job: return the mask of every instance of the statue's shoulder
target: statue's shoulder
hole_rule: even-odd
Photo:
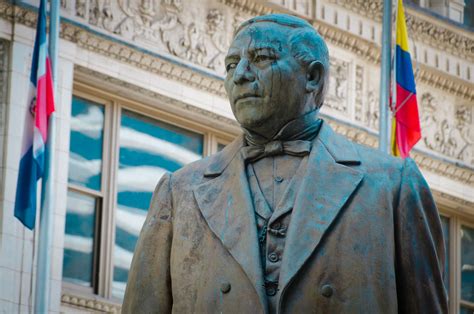
[[[216,176],[223,172],[233,158],[243,145],[243,136],[238,136],[234,141],[229,144],[222,150],[214,154],[186,165],[172,174],[173,181],[178,183],[184,183],[197,184],[207,177],[208,178]]]
[[[403,159],[384,153],[377,149],[353,142],[353,144],[357,151],[360,157],[361,163],[365,168],[370,169],[378,169],[388,171],[389,169],[394,170],[402,170],[404,163]]]
[[[403,159],[389,155],[378,150],[352,141],[348,139],[343,135],[335,132],[327,122],[324,122],[318,136],[319,139],[337,162],[346,163],[352,165],[360,165],[360,167],[369,171],[370,172],[379,170],[383,172],[385,171],[403,168]]]

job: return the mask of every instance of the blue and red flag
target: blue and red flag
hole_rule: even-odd
[[[391,145],[392,154],[404,158],[408,157],[411,149],[418,142],[421,137],[421,130],[416,95],[416,89],[408,41],[408,36],[402,0],[398,0],[398,7],[396,29],[395,73],[396,77],[396,103],[393,110]]]
[[[27,228],[33,229],[35,225],[37,189],[37,181],[44,176],[44,172],[46,167],[46,145],[48,138],[48,128],[51,114],[54,112],[54,101],[53,84],[50,60],[48,54],[48,48],[46,30],[46,0],[41,0],[39,8],[35,42],[32,60],[32,67],[30,77],[30,84],[28,100],[28,109],[26,115],[22,149],[21,153],[18,177],[14,214]]]

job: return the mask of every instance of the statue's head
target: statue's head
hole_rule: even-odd
[[[241,24],[237,29],[225,60],[227,74],[225,80],[225,86],[233,112],[237,120],[243,127],[266,137],[271,137],[286,123],[310,111],[319,109],[323,103],[325,93],[328,84],[329,62],[328,49],[323,39],[309,23],[302,19],[293,16],[281,14],[273,14],[253,18]]]

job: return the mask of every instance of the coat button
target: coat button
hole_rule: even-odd
[[[277,176],[276,178],[275,176],[275,180],[277,183],[281,183],[284,179],[280,176]]]
[[[332,296],[333,292],[333,289],[331,285],[327,284],[326,284],[321,287],[321,293],[323,296],[328,298]]]
[[[277,292],[277,288],[272,285],[273,286],[270,286],[266,287],[266,294],[269,296],[275,296]]]
[[[278,261],[279,259],[278,255],[274,252],[273,252],[269,254],[268,257],[269,261],[273,262],[274,263]]]
[[[231,284],[228,282],[223,282],[220,289],[222,293],[226,294],[227,293],[231,290]]]

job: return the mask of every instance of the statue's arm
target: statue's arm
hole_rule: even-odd
[[[445,251],[439,214],[429,188],[414,161],[408,158],[404,162],[398,200],[394,215],[396,247],[396,272],[398,303],[398,313],[448,313],[447,297],[443,282],[443,276],[445,257]]]
[[[172,303],[170,269],[170,256],[172,236],[172,200],[170,184],[171,174],[165,174],[161,179],[156,188],[153,195],[148,214],[139,237],[133,258],[130,271],[122,309],[122,313],[171,313]]]

